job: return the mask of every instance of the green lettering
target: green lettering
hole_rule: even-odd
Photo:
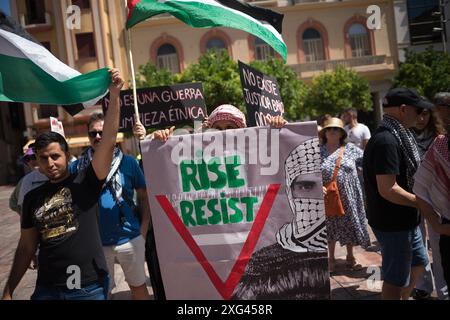
[[[236,168],[240,166],[240,157],[236,155],[235,156],[227,157],[225,159],[225,164],[228,180],[228,186],[231,188],[236,188],[241,187],[245,185],[245,180],[240,178],[238,178],[240,171],[234,168]]]
[[[200,182],[202,190],[206,190],[209,189],[210,185],[208,173],[207,168],[207,166],[203,159],[202,160],[200,164],[198,164],[198,169],[200,180]]]
[[[185,226],[188,227],[190,223],[192,226],[196,226],[196,222],[195,221],[192,217],[193,210],[193,206],[191,202],[187,201],[181,201],[180,203],[180,207],[182,218],[182,220]]]
[[[243,197],[242,199],[241,197],[241,202],[246,204],[246,221],[249,222],[253,221],[254,219],[254,205],[258,203],[258,198],[256,197]]]
[[[215,225],[221,222],[221,216],[220,211],[216,210],[216,206],[219,202],[218,199],[210,199],[207,204],[208,209],[209,209],[212,214],[209,218],[208,216],[208,223],[212,225]]]
[[[221,198],[220,201],[221,208],[222,214],[222,218],[223,224],[228,224],[229,222],[228,212],[227,205],[227,199],[225,198]]]
[[[191,160],[183,160],[180,164],[180,170],[182,182],[182,186],[183,192],[187,192],[191,191],[191,187],[190,186],[192,185],[195,191],[201,190],[201,187],[199,183],[196,178],[197,174],[197,169],[195,163]]]
[[[194,200],[195,214],[198,226],[199,225],[205,225],[207,224],[207,220],[204,218],[205,212],[204,213],[203,208],[206,204],[206,201],[202,199]]]
[[[226,174],[219,169],[220,163],[220,159],[216,157],[211,159],[208,165],[208,170],[213,173],[217,175],[217,179],[214,181],[210,181],[211,188],[220,189],[224,188],[225,187],[227,182],[227,178]]]
[[[234,210],[235,214],[231,215],[230,216],[230,222],[233,223],[239,223],[243,221],[243,216],[242,212],[236,205],[239,201],[239,199],[237,198],[230,198],[229,201],[229,207]]]

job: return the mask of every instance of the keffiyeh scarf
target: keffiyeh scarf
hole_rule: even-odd
[[[123,157],[123,153],[120,149],[116,147],[113,153],[113,158],[110,171],[106,179],[105,186],[110,186],[111,190],[110,191],[115,193],[115,199],[121,199],[122,193],[122,186],[120,174],[118,170]],[[93,149],[89,148],[83,152],[80,156],[79,161],[77,166],[78,172],[84,169],[92,162]]]
[[[406,167],[407,185],[408,189],[407,191],[411,192],[414,184],[414,176],[420,163],[420,158],[418,148],[412,132],[408,129],[403,126],[398,120],[388,115],[384,115],[383,120],[380,126],[385,128],[391,132],[394,136],[398,142],[403,153],[406,161]]]

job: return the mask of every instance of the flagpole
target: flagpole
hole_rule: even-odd
[[[131,70],[132,82],[133,95],[134,103],[135,118],[136,122],[140,122],[138,106],[137,92],[136,85],[136,79],[134,65],[132,50],[131,30],[126,28],[125,29],[125,35],[128,41],[128,48],[127,48],[130,65]],[[125,0],[125,8],[127,8],[127,0]]]

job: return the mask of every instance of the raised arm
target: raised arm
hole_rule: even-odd
[[[92,165],[98,179],[102,180],[106,178],[110,170],[113,152],[116,143],[118,128],[119,130],[120,104],[119,99],[120,91],[123,86],[124,82],[118,70],[116,69],[110,69],[111,79],[111,84],[109,88],[110,92],[110,104],[104,119],[103,137],[101,142],[93,156]]]

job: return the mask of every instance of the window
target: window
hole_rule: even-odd
[[[371,55],[371,52],[369,42],[369,38],[367,30],[362,24],[354,23],[348,30],[348,37],[351,49],[352,57],[359,57]]]
[[[88,0],[72,0],[72,5],[76,5],[77,6],[81,8],[79,9],[89,9],[90,7],[90,1]]]
[[[27,14],[26,17],[26,23],[27,25],[38,24],[44,24],[46,23],[45,14],[45,4],[44,0],[27,0],[26,3]]]
[[[432,12],[439,12],[439,0],[407,0],[409,27],[411,44],[423,44],[437,42],[442,42],[442,37],[440,32],[433,32],[433,28],[437,27],[441,27],[440,22],[440,16],[432,16]]]
[[[310,28],[305,30],[302,37],[304,53],[305,58],[305,62],[311,62],[325,60],[323,42],[320,33],[316,29]]]
[[[78,52],[78,59],[90,58],[94,58],[96,57],[96,53],[94,39],[93,33],[79,33],[81,34],[76,34],[76,40]]]
[[[221,39],[217,38],[213,38],[209,40],[208,41],[206,44],[206,50],[214,49],[218,49],[219,50],[224,49],[226,50],[227,48],[225,44]]]
[[[265,60],[269,58],[270,57],[274,57],[275,53],[273,48],[268,45],[267,43],[260,39],[256,37],[255,38],[255,59],[258,60]]]
[[[40,105],[38,108],[38,118],[41,119],[45,119],[50,117],[54,117],[57,118],[58,116],[58,107],[54,105]]]
[[[178,55],[176,50],[174,46],[170,44],[163,44],[157,51],[157,59],[156,64],[159,69],[165,69],[173,73],[179,73],[180,71]]]

